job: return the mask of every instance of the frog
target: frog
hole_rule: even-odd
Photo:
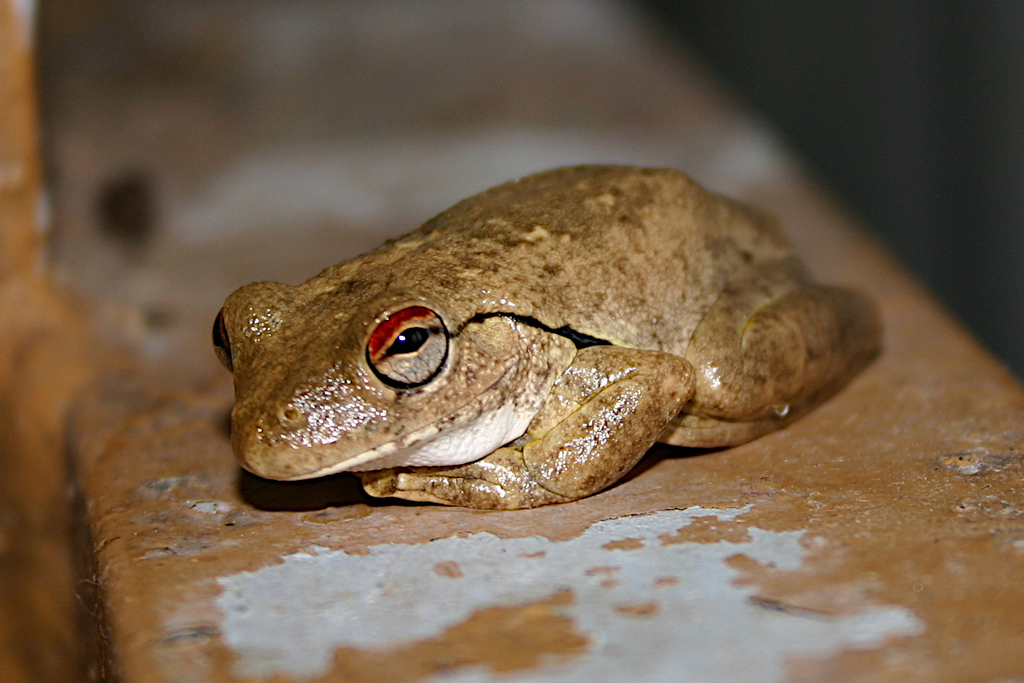
[[[269,282],[249,283],[228,296],[214,323],[213,340],[218,357],[234,376],[231,447],[242,468],[264,479],[297,481],[350,471],[369,495],[489,510],[512,510],[576,501],[610,488],[632,470],[654,444],[706,449],[736,446],[790,424],[841,389],[880,352],[881,327],[877,304],[861,291],[814,283],[774,215],[705,189],[679,169],[584,164],[541,172],[493,187],[459,202],[404,236],[326,270],[298,286]]]

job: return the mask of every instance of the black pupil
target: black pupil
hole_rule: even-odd
[[[218,315],[215,321],[213,329],[213,341],[216,353],[223,365],[228,369],[233,371],[233,367],[230,342],[223,316],[223,309]]]
[[[229,350],[229,345],[222,313],[220,314],[216,318],[213,330],[213,341],[214,345],[227,351]]]
[[[389,348],[386,355],[390,356],[394,355],[412,353],[416,351],[426,342],[430,335],[429,329],[419,327],[413,327],[405,330],[395,338],[395,340]]]

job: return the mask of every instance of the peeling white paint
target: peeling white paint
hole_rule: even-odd
[[[732,584],[739,573],[724,562],[738,552],[781,571],[796,569],[807,552],[800,542],[802,532],[772,532],[750,527],[750,542],[684,543],[664,545],[657,537],[674,533],[700,516],[732,521],[750,507],[727,510],[692,508],[598,522],[576,539],[558,543],[539,537],[504,539],[485,533],[412,545],[389,544],[372,547],[366,556],[322,549],[286,556],[280,564],[220,578],[223,591],[217,603],[224,616],[222,638],[237,655],[236,674],[262,678],[280,672],[300,679],[326,673],[336,647],[372,648],[432,638],[483,609],[531,604],[571,589],[576,602],[559,608],[591,642],[588,652],[570,662],[502,676],[501,681],[767,681],[781,679],[788,656],[823,656],[847,648],[877,647],[887,636],[920,634],[924,626],[910,610],[895,606],[868,608],[854,616],[837,617],[797,615],[758,607],[749,600],[757,588]],[[437,679],[462,683],[494,680],[484,669],[462,669]],[[616,605],[657,602],[658,612],[646,618],[625,617]],[[632,550],[606,549],[606,543],[638,538],[643,546]],[[601,567],[617,567],[614,587],[602,586],[609,575],[587,571]],[[440,562],[455,563],[459,571],[434,571]]]
[[[191,504],[190,509],[203,514],[223,514],[231,511],[232,504],[222,501],[199,501]]]

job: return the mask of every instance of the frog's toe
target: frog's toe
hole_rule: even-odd
[[[396,495],[397,487],[397,477],[400,472],[396,469],[390,469],[360,472],[355,473],[360,479],[365,492],[371,496],[379,498],[392,497]]]
[[[486,509],[507,509],[519,507],[499,485],[480,479],[430,472],[420,472],[395,469],[359,473],[365,491],[373,497],[395,497],[407,500]]]
[[[523,482],[507,476],[503,482],[493,471],[477,472],[480,468],[470,465],[445,470],[428,468],[416,469],[394,469],[358,473],[368,494],[377,497],[395,497],[418,502],[426,502],[480,509],[505,510],[528,508],[554,503],[566,502],[570,499],[543,489],[532,482]]]
[[[403,473],[398,476],[395,496],[410,500],[439,503],[456,506],[483,509],[511,509],[522,507],[517,501],[509,499],[508,495],[499,485],[479,479],[438,475],[422,475],[415,473]]]

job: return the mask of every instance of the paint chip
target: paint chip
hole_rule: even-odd
[[[643,540],[636,538],[629,538],[610,542],[600,546],[604,549],[610,551],[615,550],[637,550],[643,548]]]
[[[439,576],[456,579],[461,577],[462,579],[463,573],[457,562],[449,561],[441,562],[435,565],[434,572]]]
[[[615,606],[616,611],[628,617],[637,618],[646,618],[651,617],[658,613],[659,609],[658,602],[648,602],[632,604],[621,604]]]
[[[585,575],[589,576],[606,575],[612,575],[619,571],[620,568],[616,566],[599,566],[601,567],[596,567],[586,570]]]

